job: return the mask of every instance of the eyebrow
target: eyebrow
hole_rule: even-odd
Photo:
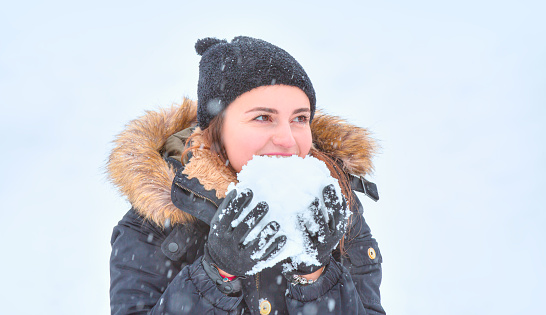
[[[274,109],[266,107],[256,107],[244,112],[247,113],[248,113],[256,111],[261,111],[270,113],[275,114],[276,114],[279,112],[275,109]],[[296,114],[304,112],[310,112],[310,109],[308,108],[301,108],[294,110],[295,111],[291,114]]]

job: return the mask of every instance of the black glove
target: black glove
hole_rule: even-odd
[[[268,211],[268,207],[267,203],[263,202],[258,203],[240,223],[235,227],[231,227],[231,222],[237,219],[244,209],[251,202],[253,195],[252,191],[250,189],[243,191],[238,197],[234,189],[229,193],[219,207],[211,222],[207,244],[205,246],[205,252],[204,259],[224,271],[232,275],[239,276],[243,276],[255,266],[257,262],[266,260],[279,252],[286,242],[286,236],[282,235],[275,239],[267,249],[263,249],[279,230],[280,225],[274,221],[267,223],[257,237],[244,244],[243,242],[251,230],[258,224]],[[252,254],[264,250],[261,256],[253,259]]]
[[[313,214],[313,220],[319,227],[318,231],[309,231],[308,222],[298,215],[298,224],[307,239],[306,243],[310,245],[305,251],[310,254],[316,252],[320,265],[318,266],[302,263],[296,264],[290,260],[288,261],[294,269],[285,271],[285,275],[290,281],[294,274],[302,275],[314,272],[327,264],[330,260],[330,256],[347,230],[347,204],[344,196],[340,202],[333,184],[326,186],[323,190],[323,196],[325,209],[328,214],[328,222],[325,220],[322,209],[318,198],[316,198],[309,207]]]

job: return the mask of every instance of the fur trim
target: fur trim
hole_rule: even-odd
[[[186,98],[181,105],[153,112],[149,111],[143,116],[129,123],[126,129],[115,138],[115,146],[107,163],[107,171],[111,181],[129,201],[141,216],[163,227],[168,220],[173,224],[194,221],[194,217],[177,208],[171,201],[171,186],[175,175],[173,170],[163,159],[160,152],[168,137],[177,132],[196,124],[197,104]],[[379,147],[372,138],[368,130],[352,125],[338,117],[324,114],[317,110],[311,126],[315,148],[342,162],[346,171],[355,175],[363,176],[373,171],[372,157]],[[183,171],[190,178],[197,178],[206,189],[216,189],[218,198],[224,198],[229,183],[236,182],[236,178],[229,168],[207,150],[208,146],[200,136],[201,130],[197,128],[192,139],[200,147],[192,151],[192,158]]]
[[[194,101],[185,99],[182,105],[160,110],[156,112],[148,111],[144,116],[130,122],[127,127],[114,141],[115,146],[109,158],[107,165],[108,174],[111,181],[129,201],[138,213],[147,219],[152,221],[160,226],[164,226],[168,219],[172,224],[195,220],[194,217],[178,209],[171,201],[171,187],[175,174],[172,168],[163,159],[159,152],[168,137],[176,132],[195,124],[197,107]]]
[[[192,136],[192,146],[197,147],[198,148],[192,150],[192,156],[189,163],[185,167],[182,173],[188,175],[189,180],[194,177],[198,179],[201,185],[203,185],[205,189],[210,190],[215,189],[217,198],[224,198],[227,192],[228,185],[232,182],[237,182],[236,176],[227,165],[226,165],[216,156],[209,150],[210,146],[201,135],[202,131],[198,126]]]
[[[311,124],[313,138],[313,142],[317,149],[328,155],[341,161],[346,171],[351,174],[360,176],[364,176],[373,173],[372,156],[376,154],[379,147],[367,129],[355,126],[337,116],[329,115],[317,111],[317,113]]]

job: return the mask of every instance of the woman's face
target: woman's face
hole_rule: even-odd
[[[241,95],[226,108],[222,128],[222,139],[230,164],[239,173],[242,168],[254,155],[285,156],[297,155],[303,158],[309,153],[312,143],[312,136],[309,122],[310,114],[310,102],[305,93],[299,88],[283,85],[275,85],[258,87]]]

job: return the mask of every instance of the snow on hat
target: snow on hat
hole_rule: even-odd
[[[242,36],[237,36],[230,42],[214,38],[206,38],[198,40],[195,46],[197,53],[202,56],[199,66],[198,97],[198,109],[197,114],[198,124],[201,129],[205,129],[213,118],[240,95],[257,87],[271,85],[281,84],[300,88],[309,97],[311,113],[311,121],[314,115],[316,100],[314,89],[310,80],[303,68],[292,56],[282,49],[263,40]]]

